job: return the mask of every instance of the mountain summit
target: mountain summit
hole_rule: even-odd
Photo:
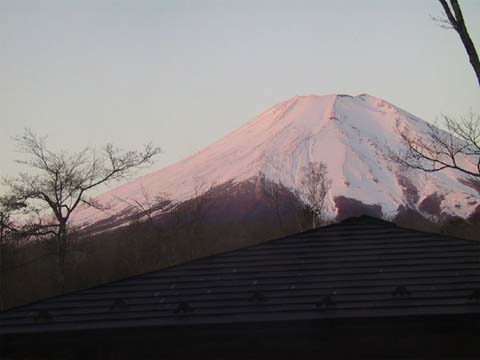
[[[398,129],[407,127],[411,133],[421,134],[428,129],[425,121],[381,99],[365,94],[353,97],[348,95],[297,96],[275,105],[224,138],[201,151],[170,166],[134,180],[98,197],[98,203],[108,206],[108,211],[101,212],[93,208],[82,209],[75,214],[74,223],[83,226],[90,225],[113,216],[126,212],[132,203],[144,201],[146,192],[152,197],[167,193],[176,203],[188,200],[213,185],[236,184],[255,180],[260,176],[293,191],[299,188],[301,169],[310,162],[323,162],[327,165],[329,178],[332,182],[326,203],[327,216],[332,219],[338,216],[343,199],[348,199],[369,206],[375,206],[384,218],[393,218],[400,209],[413,209],[427,216],[452,215],[467,217],[476,210],[478,193],[469,183],[465,176],[452,170],[429,174],[417,170],[403,169],[389,159],[388,150],[400,151],[403,146]]]

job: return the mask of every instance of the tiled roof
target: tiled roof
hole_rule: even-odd
[[[0,334],[74,330],[202,324],[344,318],[366,318],[466,314],[480,314],[480,242],[459,239],[401,228],[391,223],[367,217],[360,217],[315,230],[289,236],[259,245],[212,256],[187,263],[96,287],[59,296],[13,309],[0,314]]]

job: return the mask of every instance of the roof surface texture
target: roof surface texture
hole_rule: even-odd
[[[0,314],[0,334],[156,326],[239,323],[269,321],[392,317],[442,315],[480,314],[480,242],[457,239],[397,227],[391,223],[366,217],[360,217],[315,230],[286,237],[255,246],[197,260],[184,264],[19,307]]]

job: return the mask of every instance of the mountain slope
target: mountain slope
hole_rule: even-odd
[[[271,182],[276,182],[291,190],[299,189],[301,169],[311,161],[323,161],[327,166],[332,185],[327,200],[327,217],[334,218],[338,215],[341,199],[352,199],[367,205],[378,206],[385,218],[392,218],[401,207],[417,209],[427,214],[439,213],[438,208],[446,214],[467,217],[476,210],[478,194],[476,190],[466,185],[467,179],[460,174],[451,170],[428,174],[418,171],[401,169],[388,159],[387,146],[398,152],[403,146],[396,127],[408,127],[412,132],[420,134],[427,130],[427,123],[383,100],[365,94],[354,97],[346,95],[298,96],[277,104],[221,140],[201,151],[175,164],[132,181],[98,197],[99,202],[108,207],[108,211],[102,212],[92,208],[82,209],[75,214],[74,223],[83,226],[106,220],[113,215],[126,214],[134,202],[145,202],[147,197],[153,198],[160,194],[168,194],[175,202],[182,202],[200,194],[212,186],[228,183],[236,184],[253,180],[261,175]]]

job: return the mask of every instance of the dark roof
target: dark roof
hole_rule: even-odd
[[[16,308],[0,314],[0,334],[154,326],[233,323],[242,322],[306,320],[341,318],[366,318],[466,314],[480,314],[480,242],[458,239],[401,228],[391,223],[367,217],[360,217],[315,230],[289,236],[258,245],[206,258],[96,287],[59,296]]]

